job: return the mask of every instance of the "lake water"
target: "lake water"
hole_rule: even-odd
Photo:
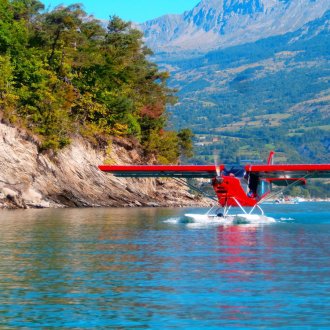
[[[232,226],[209,226],[191,229],[188,225],[167,220],[179,219],[186,212],[205,212],[200,209],[79,209],[0,211],[0,328],[43,328],[80,329],[103,328],[126,329],[224,329],[228,328],[245,329],[267,328],[300,329],[330,329],[330,203],[301,203],[297,205],[265,205],[265,212],[279,220],[274,224],[255,226],[240,225]]]

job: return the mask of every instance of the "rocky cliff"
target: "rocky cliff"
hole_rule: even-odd
[[[97,150],[84,140],[78,137],[72,140],[72,144],[54,155],[38,152],[37,142],[22,130],[0,123],[0,208],[84,207],[157,206],[178,206],[207,205],[207,201],[197,200],[190,194],[186,188],[169,179],[128,179],[118,178],[100,171],[97,166],[107,160],[118,164],[141,163],[145,161],[142,156],[142,152],[134,145],[128,141],[115,138],[111,146],[105,150]]]

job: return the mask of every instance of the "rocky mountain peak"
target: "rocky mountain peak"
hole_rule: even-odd
[[[167,52],[193,50],[205,51],[217,48],[223,48],[272,36],[294,31],[298,29],[308,22],[320,17],[330,8],[330,2],[326,0],[203,0],[191,10],[187,11],[181,15],[168,15],[143,23],[141,27],[145,34],[147,44],[156,51],[163,51]]]
[[[213,29],[214,32],[223,33],[223,28],[229,18],[234,16],[249,15],[253,15],[259,12],[263,12],[264,7],[260,0],[204,0],[199,3],[194,9],[183,14],[184,21],[191,23],[207,32]]]

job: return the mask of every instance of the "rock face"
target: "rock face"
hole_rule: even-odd
[[[1,123],[0,128],[0,208],[27,208],[62,207],[141,206],[178,206],[207,205],[207,201],[197,200],[190,194],[186,188],[170,180],[148,179],[130,179],[118,178],[100,171],[97,166],[103,163],[107,160],[119,164],[140,163],[144,161],[139,150],[131,143],[124,140],[114,140],[110,150],[96,150],[88,143],[80,138],[74,139],[71,145],[62,150],[56,155],[50,155],[39,153],[36,143],[25,133]]]
[[[330,7],[330,1],[326,0],[203,0],[197,6],[181,15],[168,15],[146,22],[139,27],[144,31],[147,44],[157,52],[163,51],[172,53],[176,51],[196,51],[204,52],[211,49],[223,48],[231,46],[254,41],[267,37],[294,31],[298,29],[308,22],[321,17]]]

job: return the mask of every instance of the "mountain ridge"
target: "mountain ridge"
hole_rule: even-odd
[[[181,15],[167,15],[146,22],[140,25],[145,35],[145,42],[156,52],[175,52],[195,51],[204,52],[212,49],[223,48],[248,42],[252,42],[262,38],[294,31],[300,28],[305,24],[322,16],[330,7],[330,2],[326,0],[223,0],[203,0],[191,10],[185,12]]]
[[[297,31],[223,49],[214,50],[196,58],[176,60],[167,58],[159,64],[165,68],[170,68],[172,77],[170,83],[171,87],[177,88],[180,102],[174,107],[169,109],[172,116],[171,122],[177,128],[189,126],[197,136],[195,141],[197,157],[194,161],[210,162],[212,157],[212,148],[219,150],[223,158],[233,163],[241,154],[251,158],[254,151],[259,150],[264,158],[271,148],[280,151],[283,162],[329,162],[330,141],[328,137],[330,128],[330,90],[329,86],[330,10],[321,17],[306,24]]]

